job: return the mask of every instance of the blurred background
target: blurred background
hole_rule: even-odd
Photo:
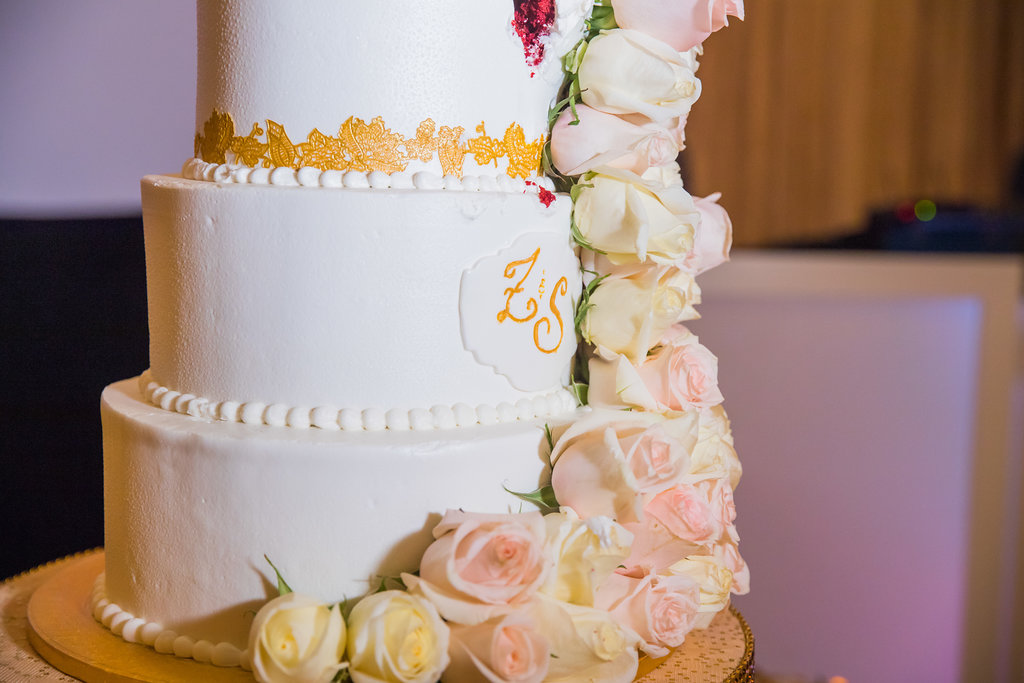
[[[720,191],[736,226],[734,260],[700,278],[705,300],[693,328],[720,360],[720,379],[746,473],[737,493],[743,553],[753,568],[752,593],[735,601],[755,630],[758,669],[773,681],[1024,681],[1024,580],[1021,485],[1024,469],[1024,308],[1021,304],[1024,198],[1024,2],[1010,0],[747,0],[747,18],[710,37],[701,62],[702,95],[689,120],[683,163],[687,188],[698,196]],[[137,374],[148,366],[145,289],[138,181],[143,174],[176,172],[192,152],[194,129],[195,30],[192,3],[146,0],[0,2],[0,248],[0,513],[5,520],[0,575],[9,576],[65,554],[102,544],[102,483],[98,396],[106,383]]]

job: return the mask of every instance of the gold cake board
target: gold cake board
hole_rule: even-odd
[[[201,680],[212,683],[252,681],[252,674],[236,667],[223,668],[159,653],[144,645],[127,643],[93,619],[91,597],[94,580],[104,569],[104,553],[99,550],[65,560],[32,593],[27,606],[28,640],[38,653],[56,669],[88,683],[112,682],[182,683]],[[731,609],[719,613],[708,629],[690,633],[685,643],[664,659],[642,659],[636,681],[642,683],[664,683],[675,681],[694,683],[753,683],[753,641],[750,630],[738,611]]]

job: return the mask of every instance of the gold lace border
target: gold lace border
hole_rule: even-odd
[[[430,117],[421,122],[412,138],[391,131],[379,115],[368,122],[351,116],[341,124],[335,137],[313,128],[304,142],[293,143],[281,123],[266,119],[266,130],[254,122],[248,135],[238,135],[234,119],[229,113],[214,110],[195,137],[195,156],[210,163],[224,164],[230,161],[252,167],[312,167],[327,170],[392,173],[405,170],[411,161],[431,162],[436,154],[444,175],[461,176],[464,159],[469,153],[480,167],[492,164],[497,168],[499,159],[506,159],[505,173],[511,177],[529,178],[539,173],[544,135],[528,143],[522,126],[517,123],[509,125],[500,139],[489,136],[483,122],[476,126],[476,136],[463,140],[463,126],[437,126]]]

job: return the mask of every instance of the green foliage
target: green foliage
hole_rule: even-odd
[[[507,492],[522,500],[536,505],[542,513],[546,514],[558,510],[559,505],[554,493],[553,487],[549,484],[531,492],[527,493],[517,492],[504,487]]]
[[[264,558],[273,569],[276,575],[277,581],[277,587],[279,596],[282,596],[293,592],[293,591],[276,567],[266,554]]]

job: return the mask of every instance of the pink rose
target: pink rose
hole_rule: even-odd
[[[700,44],[712,33],[728,25],[728,15],[742,20],[744,16],[743,0],[674,0],[670,3],[663,0],[614,0],[614,11],[617,24],[621,27],[641,31],[670,45],[681,52],[686,51]]]
[[[736,511],[732,488],[726,480],[720,479],[711,479],[698,483],[697,487],[704,491],[714,518],[717,524],[723,529],[727,529],[736,520]]]
[[[552,454],[552,486],[561,505],[570,507],[582,518],[605,516],[622,523],[638,521],[642,513],[642,492],[667,488],[686,470],[690,451],[696,441],[697,415],[692,413],[669,419],[650,413],[597,410],[576,422],[559,439]]]
[[[695,544],[707,544],[718,539],[725,527],[719,517],[720,511],[713,510],[706,490],[702,485],[680,484],[660,493],[649,501],[644,509],[644,514],[652,517],[660,523],[675,537]]]
[[[421,562],[419,577],[403,573],[403,579],[411,591],[421,595],[434,604],[445,619],[462,624],[477,624],[529,601],[546,578],[548,563],[544,552],[545,524],[539,512],[515,514],[476,514],[449,509],[434,531],[435,541],[428,547]]]
[[[730,588],[731,592],[737,595],[743,595],[748,593],[750,589],[750,572],[749,568],[738,551],[737,541],[731,538],[715,546],[713,556],[726,568],[732,573],[732,583]]]
[[[694,626],[700,603],[699,586],[692,578],[680,576],[634,573],[629,575],[615,574],[603,583],[597,593],[598,607],[608,610],[615,619],[638,634],[644,642],[640,648],[651,657],[663,657],[669,653],[669,648],[679,647]]]
[[[630,170],[639,175],[652,166],[661,166],[675,161],[680,149],[677,142],[678,131],[672,130],[641,117],[622,117],[599,111],[585,105],[577,105],[575,109],[578,120],[575,124],[572,109],[564,110],[554,125],[551,135],[551,150],[553,163],[564,175],[578,175],[602,166],[608,166]]]
[[[728,261],[732,242],[732,224],[727,212],[717,202],[721,193],[714,193],[704,198],[694,198],[694,204],[701,216],[701,220],[695,232],[692,251],[687,256],[684,263],[685,268],[696,275]]]
[[[451,663],[442,676],[442,681],[492,683],[511,681],[522,683],[540,683],[547,674],[550,656],[548,643],[535,629],[533,621],[518,612],[492,618],[480,624],[469,626],[454,625],[451,629],[450,651]]]
[[[717,380],[718,369],[717,358],[705,347],[698,343],[697,337],[680,325],[666,333],[663,343],[648,355],[638,370],[639,376],[658,404],[672,411],[681,411],[694,408],[708,408],[721,403],[723,399]]]

